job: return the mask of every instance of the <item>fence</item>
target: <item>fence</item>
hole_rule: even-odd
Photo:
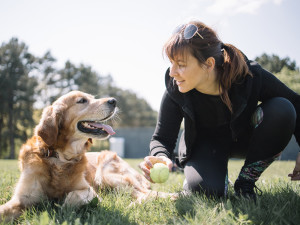
[[[116,129],[116,133],[113,137],[117,138],[120,137],[124,138],[124,143],[123,153],[122,153],[125,158],[142,158],[148,155],[149,153],[149,144],[153,133],[155,128],[153,127],[143,127],[141,128],[122,128]],[[280,160],[295,160],[298,153],[300,149],[294,137],[294,135],[291,140],[281,155]],[[177,150],[177,146],[175,150],[176,151]]]

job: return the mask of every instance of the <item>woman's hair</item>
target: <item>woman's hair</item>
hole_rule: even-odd
[[[170,60],[174,60],[179,55],[185,56],[186,51],[191,53],[198,61],[202,66],[210,56],[215,59],[215,67],[217,74],[217,78],[219,82],[219,88],[222,100],[227,106],[232,113],[232,105],[229,97],[228,92],[233,82],[237,81],[240,78],[242,78],[249,74],[251,75],[244,57],[240,50],[230,44],[223,44],[213,29],[198,21],[192,21],[181,28],[178,32],[174,33],[164,46],[163,50]],[[185,27],[190,24],[193,24],[198,27],[198,33],[201,35],[196,34],[190,39],[186,40],[183,35]]]

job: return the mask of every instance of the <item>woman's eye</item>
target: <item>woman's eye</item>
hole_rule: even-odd
[[[76,102],[79,104],[83,104],[87,102],[87,99],[83,98],[81,98]]]

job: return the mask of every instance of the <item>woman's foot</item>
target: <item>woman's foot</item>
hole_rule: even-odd
[[[251,199],[255,201],[256,203],[256,194],[261,195],[262,193],[262,191],[256,186],[254,181],[248,180],[242,178],[238,178],[240,179],[237,179],[234,185],[234,188],[236,196],[241,197],[243,197]]]

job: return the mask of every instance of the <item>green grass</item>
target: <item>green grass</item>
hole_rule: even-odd
[[[270,166],[257,183],[257,186],[263,191],[263,195],[259,197],[256,204],[245,199],[237,199],[233,194],[233,188],[229,187],[229,195],[227,199],[209,199],[202,195],[194,195],[187,197],[182,197],[174,202],[168,199],[154,199],[148,200],[140,205],[129,206],[132,200],[129,193],[130,189],[125,189],[112,192],[107,190],[98,192],[103,199],[102,203],[92,204],[78,208],[61,208],[61,202],[46,201],[25,211],[15,224],[107,224],[191,224],[300,224],[300,182],[291,182],[286,175],[293,170],[294,162],[281,162],[277,161]],[[0,160],[0,205],[9,200],[12,194],[14,186],[19,176],[19,172],[17,166],[17,161]],[[184,178],[183,173],[171,173],[169,180],[165,183],[152,185],[153,189],[161,191],[180,191]],[[229,162],[229,179],[234,182],[238,174],[243,162],[238,160]],[[127,159],[127,161],[136,169],[140,160]]]

